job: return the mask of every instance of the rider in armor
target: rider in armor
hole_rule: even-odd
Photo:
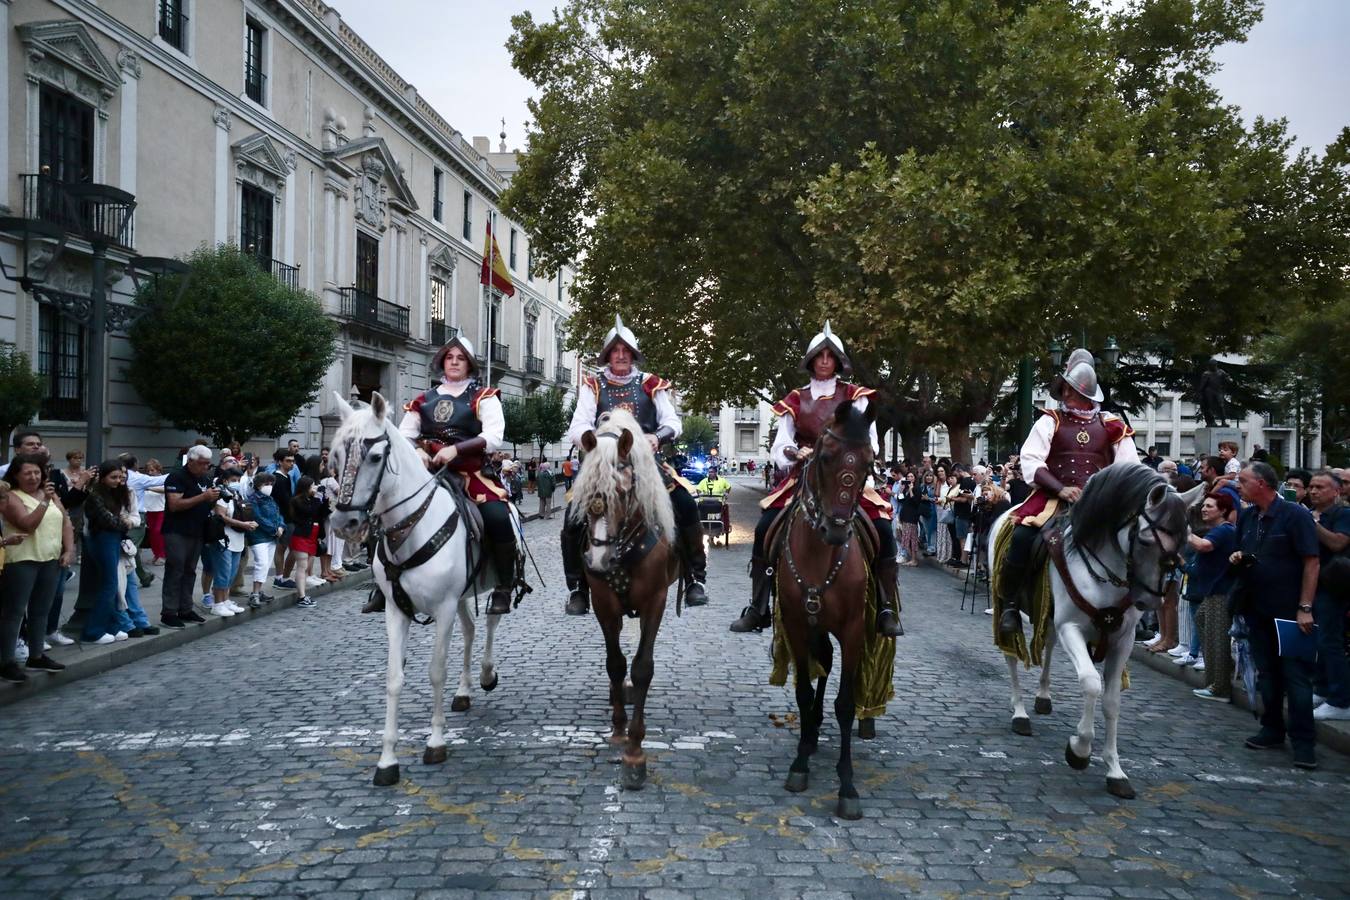
[[[596,427],[599,417],[613,408],[624,408],[638,421],[654,452],[663,443],[673,441],[681,432],[681,422],[671,397],[671,382],[635,367],[644,360],[636,338],[616,314],[615,326],[610,330],[595,362],[602,368],[598,377],[585,376],[566,437],[579,449],[583,435]],[[661,467],[671,499],[682,554],[688,562],[685,602],[690,606],[706,605],[706,557],[701,526],[691,486],[667,464]],[[565,515],[561,538],[564,571],[570,594],[565,610],[568,615],[586,615],[589,611],[589,598],[582,563],[583,523],[574,523],[570,515]]]
[[[1140,464],[1132,429],[1121,417],[1101,411],[1100,404],[1104,396],[1099,386],[1091,353],[1080,348],[1070,355],[1063,374],[1055,377],[1049,392],[1059,401],[1056,409],[1044,409],[1021,449],[1020,462],[1023,477],[1034,489],[1025,501],[1010,512],[1015,526],[1000,574],[1000,634],[1012,634],[1022,631],[1019,601],[1041,528],[1077,500],[1090,476],[1113,463]]]
[[[466,495],[477,505],[483,521],[484,541],[498,578],[486,612],[495,616],[511,612],[511,590],[515,587],[517,550],[507,502],[507,493],[495,473],[484,465],[503,442],[504,417],[498,389],[483,387],[476,378],[477,368],[472,342],[460,334],[441,347],[432,361],[432,372],[439,374],[437,381],[404,406],[405,412],[398,431],[413,442],[424,464],[433,471],[447,468],[461,479]],[[384,609],[384,601],[379,591],[362,612]]]
[[[812,375],[810,383],[789,393],[772,408],[779,418],[777,433],[769,455],[780,469],[792,468],[790,476],[760,504],[764,510],[755,529],[751,564],[752,602],[729,628],[734,632],[756,631],[772,624],[769,595],[770,580],[764,540],[771,523],[796,495],[801,468],[839,403],[849,399],[860,412],[865,409],[874,390],[840,380],[838,374],[852,375],[851,364],[840,339],[832,333],[827,321],[822,332],[812,338],[800,366]],[[873,524],[880,540],[873,571],[878,588],[877,632],[890,638],[904,634],[898,615],[897,548],[888,505],[870,486],[861,495],[859,504]],[[879,449],[875,423],[870,433],[874,453]]]

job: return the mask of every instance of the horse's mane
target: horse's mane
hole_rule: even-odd
[[[1142,465],[1112,464],[1094,474],[1088,481],[1078,501],[1072,508],[1070,515],[1073,540],[1077,545],[1095,549],[1114,539],[1117,531],[1131,520],[1144,505],[1148,495],[1156,486],[1168,484],[1164,477],[1147,466]],[[1184,507],[1179,513],[1184,517]],[[1172,527],[1176,524],[1161,523]]]
[[[597,437],[602,434],[620,434],[626,430],[632,434],[633,442],[629,455],[634,475],[634,495],[645,521],[656,526],[662,535],[674,537],[674,516],[672,506],[653,452],[636,419],[627,410],[615,409],[604,415],[595,431]],[[603,498],[612,510],[619,503],[617,470],[618,466],[618,440],[602,439],[587,455],[572,489],[571,517],[578,521],[584,519],[589,502],[597,496]]]
[[[349,438],[364,439],[368,426],[375,426],[391,436],[389,452],[397,456],[398,461],[391,471],[395,473],[402,470],[403,464],[415,464],[409,470],[420,472],[424,471],[411,442],[402,437],[392,419],[398,407],[388,405],[386,400],[386,413],[383,422],[377,421],[373,408],[368,405],[357,406],[339,425],[330,443],[331,447],[342,447]],[[339,471],[333,474],[341,484],[343,473]]]

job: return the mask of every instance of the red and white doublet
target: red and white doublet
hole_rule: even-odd
[[[1035,488],[1025,501],[1011,512],[1016,523],[1039,528],[1052,518],[1060,507],[1059,490],[1068,486],[1083,488],[1093,474],[1111,464],[1141,464],[1133,439],[1134,431],[1124,420],[1113,414],[1097,411],[1083,417],[1065,410],[1044,409],[1024,443],[1020,456],[1023,478]]]
[[[850,401],[859,412],[866,409],[869,396],[875,394],[875,390],[842,381],[837,378],[822,380],[813,379],[808,385],[791,391],[771,408],[779,419],[777,433],[769,454],[779,468],[790,469],[788,477],[760,503],[763,509],[780,509],[788,505],[796,494],[803,460],[789,460],[785,454],[787,447],[812,448],[827,426],[841,402]],[[868,518],[890,518],[891,506],[871,487],[865,487],[858,501]],[[875,424],[870,428],[870,438],[874,453],[878,452],[878,439]]]
[[[477,504],[507,499],[509,495],[494,473],[484,471],[484,461],[502,445],[505,423],[498,389],[478,386],[477,381],[443,382],[419,394],[404,407],[405,413],[398,431],[433,457],[446,446],[481,438],[483,443],[472,452],[460,452],[448,467],[461,476],[468,496]]]
[[[682,424],[671,397],[672,383],[662,377],[633,369],[627,376],[615,376],[606,365],[598,376],[584,375],[567,436],[576,447],[581,448],[582,435],[595,428],[601,415],[613,409],[623,409],[632,414],[645,434],[654,434],[661,440],[673,440],[681,434]],[[665,475],[668,489],[680,486],[692,494],[695,488],[667,463],[658,463]]]

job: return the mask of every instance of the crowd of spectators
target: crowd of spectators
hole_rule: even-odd
[[[266,463],[235,445],[214,451],[203,441],[184,449],[167,464],[125,453],[87,468],[82,452],[67,452],[65,467],[54,466],[40,433],[22,430],[13,436],[11,460],[0,468],[0,679],[21,684],[35,671],[59,671],[65,667],[47,654],[53,645],[74,643],[108,644],[158,634],[162,628],[178,629],[216,617],[232,617],[274,601],[269,589],[295,589],[302,608],[316,605],[308,589],[366,566],[365,560],[347,558],[341,538],[328,532],[327,523],[338,489],[325,450],[307,457],[293,440]],[[161,568],[161,613],[154,623],[140,602],[140,592],[154,581],[156,568]],[[76,608],[62,626],[61,617],[66,583],[79,566]]]

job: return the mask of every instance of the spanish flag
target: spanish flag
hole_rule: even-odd
[[[492,230],[492,225],[490,219],[487,226],[483,259],[481,265],[480,284],[489,285],[507,296],[514,296],[514,285]]]

